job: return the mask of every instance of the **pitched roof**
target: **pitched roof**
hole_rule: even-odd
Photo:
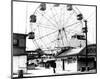
[[[65,51],[55,56],[55,57],[60,58],[58,57],[63,57],[73,55],[78,55],[76,54],[82,55],[86,55],[86,47],[80,47],[82,48],[79,47],[77,48],[71,49],[67,51]],[[88,46],[88,53],[89,51],[88,55],[96,55],[96,44],[91,44],[89,45]],[[92,49],[92,50],[91,51],[91,49]]]

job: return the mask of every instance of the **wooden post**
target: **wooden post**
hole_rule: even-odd
[[[77,72],[79,69],[79,64],[78,59],[78,55],[76,55],[77,59],[76,58],[77,64]]]
[[[65,66],[64,59],[62,59],[63,70],[65,70]]]

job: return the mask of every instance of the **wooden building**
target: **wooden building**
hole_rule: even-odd
[[[18,73],[19,70],[24,70],[25,73],[26,71],[26,64],[27,60],[26,49],[26,36],[28,35],[24,34],[13,33],[13,73]]]
[[[57,64],[58,62],[62,65],[60,66],[62,70],[66,70],[77,71],[83,71],[88,70],[88,71],[93,69],[96,70],[96,61],[97,63],[96,58],[96,44],[91,44],[87,46],[87,50],[86,52],[86,47],[82,48],[73,49],[65,51],[56,56],[56,58],[57,62],[56,60]]]
[[[85,70],[92,70],[92,69],[96,70],[96,61],[97,63],[96,56],[97,53],[96,48],[96,44],[92,44],[87,46],[87,50],[86,52],[86,47],[79,52],[79,54],[77,54],[78,59],[77,57],[78,61],[77,59],[78,64],[77,67],[78,65],[78,70],[84,71]],[[87,53],[87,54],[86,55],[86,53]],[[83,68],[83,69],[82,70],[82,68]]]

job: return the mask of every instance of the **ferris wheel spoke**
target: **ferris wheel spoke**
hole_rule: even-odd
[[[62,12],[63,8],[60,8],[60,13],[59,24],[60,22],[59,26],[62,26],[62,16],[63,16]]]
[[[66,7],[64,5],[63,16],[63,21],[61,22],[63,22],[62,26],[64,27],[65,23],[66,23],[67,23],[69,18],[66,19],[66,13],[67,15],[66,11]],[[72,13],[71,15],[71,12],[69,16],[70,17],[74,14]],[[65,22],[65,21],[66,21],[67,22]]]
[[[46,14],[49,18],[51,20],[56,24],[54,24],[57,28],[57,23],[55,19],[52,19],[57,15],[55,15],[52,17],[51,17],[47,14]]]
[[[77,12],[81,13],[81,12],[76,6],[75,8],[79,11]]]
[[[54,7],[55,15],[57,16],[58,14],[56,9]],[[56,20],[58,25],[59,25],[59,22]],[[56,17],[54,18],[56,19]],[[57,17],[57,18],[58,18],[59,17]]]
[[[38,26],[39,38],[41,33],[39,27],[40,26]],[[46,45],[43,41],[42,39],[38,39],[43,43],[44,43],[45,46],[46,48],[47,46]]]
[[[36,23],[38,27],[41,27],[53,30],[56,30],[54,28],[46,27],[48,25],[38,24]]]
[[[59,30],[57,30],[53,32],[40,37],[35,40],[38,40],[48,36],[57,32]]]
[[[40,47],[36,40],[34,39],[35,42],[38,48],[40,48]]]
[[[92,13],[86,18],[86,20],[90,21],[94,20],[92,19],[95,18],[95,16],[93,16],[94,12],[90,12]]]
[[[51,12],[56,24],[58,25],[58,23],[56,19],[57,13],[55,15],[53,9],[51,7],[50,11],[51,9]],[[55,9],[55,8],[54,7],[54,9]]]
[[[80,23],[81,22],[76,22],[74,23],[66,26],[63,28],[68,28],[75,25]]]
[[[38,27],[39,37],[41,37],[40,34],[42,34],[39,28],[39,25]],[[50,40],[48,37],[47,35],[48,40]],[[53,30],[54,30],[54,29],[53,28]],[[41,40],[42,40],[42,39],[41,38]]]
[[[65,22],[64,22],[63,26],[65,26],[71,18],[73,16],[74,12],[73,10],[73,12],[69,14],[69,16]]]
[[[37,50],[38,46],[36,45],[34,40],[32,40],[33,44],[36,48]]]
[[[50,29],[55,30],[55,28],[51,28],[48,26],[52,26],[53,25],[49,25],[41,23],[41,20],[44,20],[41,18],[37,23],[36,21],[37,26],[40,26],[41,27]],[[47,26],[49,27],[46,27]]]
[[[53,25],[44,24],[39,22],[40,23],[36,23],[37,25],[48,26],[49,26],[49,27]],[[56,28],[51,28],[54,29]]]
[[[66,40],[70,46],[70,42],[69,44],[67,37],[68,39],[65,29],[64,32]]]
[[[81,33],[79,31],[71,30],[70,28],[70,31],[65,30],[66,33],[67,31],[70,35],[71,32],[73,34],[77,33]]]
[[[41,38],[40,41],[46,46],[44,47],[48,49],[48,45],[47,47],[48,44],[45,44],[45,43]],[[38,26],[39,38],[41,33],[40,30]],[[48,39],[49,41],[49,38]]]
[[[39,26],[41,27],[53,30],[55,30],[55,29],[47,27],[40,25]]]
[[[65,11],[67,10],[63,10],[63,25],[64,27],[65,18],[64,20],[65,16]],[[65,7],[64,9],[66,9]]]
[[[45,14],[43,14],[38,11],[39,14],[43,17],[51,24],[55,27],[57,28],[55,24],[53,23],[52,22],[52,21],[45,16],[43,15]]]

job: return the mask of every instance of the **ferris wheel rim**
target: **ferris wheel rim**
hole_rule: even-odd
[[[43,38],[41,37],[37,39],[34,40],[41,40]],[[36,14],[38,8],[37,8],[34,14]],[[81,23],[82,23],[82,21],[78,22]],[[57,33],[58,30],[60,29],[56,30]],[[45,35],[48,36],[48,35],[49,34]],[[83,26],[83,25],[82,24],[82,26]],[[40,27],[40,26],[39,25],[39,27]],[[64,26],[64,28],[65,28],[65,27]],[[43,37],[44,37],[44,36],[43,35]]]

